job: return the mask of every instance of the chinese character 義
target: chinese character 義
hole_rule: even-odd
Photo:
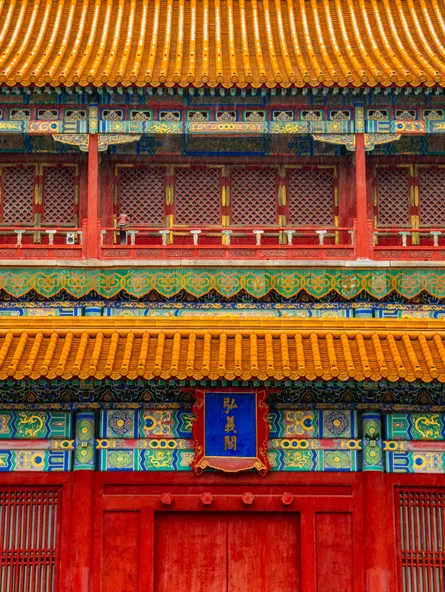
[[[233,416],[227,416],[226,424],[225,428],[225,432],[227,433],[232,432],[236,434],[237,433],[235,425],[235,417]]]

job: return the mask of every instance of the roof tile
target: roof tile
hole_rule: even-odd
[[[401,379],[445,382],[445,332],[442,324],[427,325],[422,334],[415,323],[376,323],[363,328],[351,320],[347,325],[341,320],[330,320],[324,328],[320,323],[270,320],[262,327],[255,329],[259,321],[226,319],[222,322],[207,319],[209,330],[200,328],[200,319],[177,320],[176,328],[169,328],[164,319],[153,319],[144,323],[116,323],[111,329],[99,320],[93,326],[81,320],[59,322],[41,319],[33,329],[25,322],[12,326],[6,321],[0,321],[0,381],[10,378],[19,379],[61,378],[132,379],[220,379],[235,380],[302,379],[378,380],[385,378],[393,382]]]
[[[445,10],[442,2],[419,0],[212,0],[201,2],[193,0],[80,0],[25,2],[6,0],[0,4],[0,81],[11,85],[109,85],[193,86],[258,87],[321,85],[360,86],[421,84],[445,86]]]

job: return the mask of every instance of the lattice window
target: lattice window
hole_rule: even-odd
[[[276,169],[270,168],[248,168],[234,167],[232,171],[231,179],[232,183],[232,211],[231,220],[233,225],[271,225],[277,223],[277,213],[276,194],[277,182]]]
[[[29,224],[33,223],[34,176],[34,167],[11,167],[3,167],[3,218],[2,222],[6,224]]]
[[[397,490],[396,511],[396,516],[398,532],[397,543],[397,555],[400,584],[400,592],[445,592],[445,489],[434,489],[412,488],[413,489]]]
[[[55,489],[33,488],[0,488],[0,591],[5,592],[53,592],[57,589],[56,578],[56,567],[59,561],[58,529],[59,521],[59,491]]]
[[[445,225],[445,168],[435,167],[419,167],[419,175],[418,179],[419,185],[420,223],[425,226]]]
[[[75,218],[76,176],[76,172],[75,167],[44,167],[43,185],[44,199],[44,222],[47,224],[61,225],[74,223]]]
[[[128,215],[129,224],[165,225],[165,168],[161,167],[137,168],[132,167],[130,168],[124,167],[119,170],[119,211]]]
[[[175,208],[175,223],[183,225],[217,225],[221,224],[221,216],[220,212],[221,194],[220,182],[221,172],[220,168],[200,168],[198,169],[181,167],[176,169]]]
[[[410,207],[409,168],[399,168],[383,167],[378,170],[378,223],[381,225],[410,225]]]
[[[295,225],[332,225],[334,222],[334,169],[294,169],[289,172],[288,185],[289,223]]]

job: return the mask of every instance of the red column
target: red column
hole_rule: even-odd
[[[371,471],[362,473],[364,488],[364,509],[363,513],[364,519],[364,539],[363,544],[365,560],[365,570],[366,592],[390,592],[390,572],[388,560],[388,545],[395,535],[394,528],[388,521],[389,513],[386,506],[385,473]]]
[[[87,246],[87,258],[98,258],[99,236],[99,175],[98,138],[98,134],[89,134],[89,140],[88,163],[88,193],[87,197],[88,209]]]
[[[356,166],[356,235],[355,239],[357,251],[357,258],[362,259],[370,259],[370,245],[371,237],[369,233],[368,222],[368,213],[366,171],[365,140],[365,134],[359,132],[356,136],[355,168]]]
[[[61,592],[90,592],[91,586],[91,580],[93,541],[93,497],[94,471],[77,471],[72,474],[71,514],[70,518],[68,563],[66,573],[61,576]]]

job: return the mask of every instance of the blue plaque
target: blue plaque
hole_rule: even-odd
[[[255,468],[264,473],[268,470],[267,453],[267,446],[268,430],[267,413],[268,409],[265,400],[265,393],[249,392],[209,392],[197,391],[194,410],[196,418],[194,423],[195,455],[193,466],[196,472],[200,473],[204,468],[209,467],[232,472]]]

